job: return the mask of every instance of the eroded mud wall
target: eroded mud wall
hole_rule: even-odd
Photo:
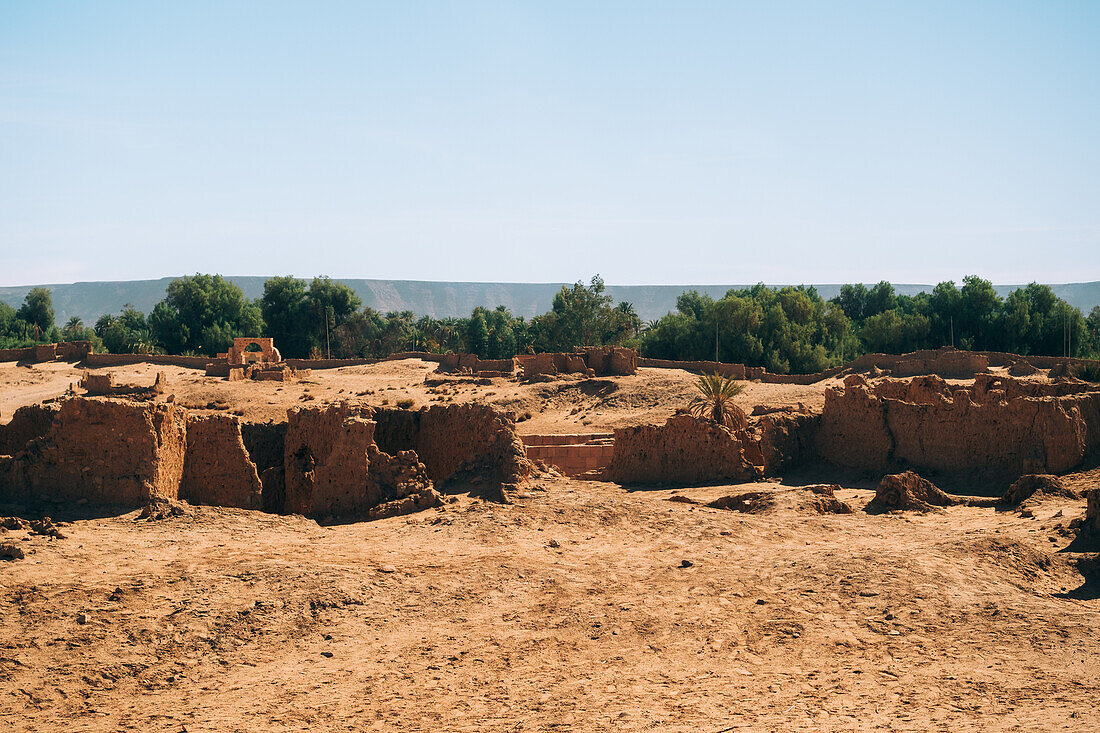
[[[14,455],[23,450],[31,440],[44,436],[50,429],[54,420],[60,409],[60,405],[56,403],[24,405],[15,410],[9,423],[0,426],[0,455]]]
[[[241,423],[242,438],[250,459],[255,466],[261,481],[261,507],[264,511],[274,513],[283,513],[285,509],[285,470],[284,463],[287,422],[268,422],[264,423]]]
[[[949,474],[965,473],[997,480],[1013,479],[1027,473],[1065,473],[1080,464],[1085,457],[1100,450],[1100,393],[1078,384],[1076,393],[1057,396],[1008,396],[1032,389],[1002,378],[995,382],[981,376],[972,388],[952,387],[934,377],[919,377],[908,383],[888,380],[872,388],[859,377],[848,377],[843,390],[828,390],[817,439],[818,451],[823,458],[838,465],[877,473],[906,467]],[[1068,391],[1053,384],[1035,390]]]
[[[664,425],[646,425],[615,429],[614,454],[604,474],[608,480],[628,484],[677,485],[723,481],[741,482],[753,480],[763,473],[747,459],[743,441],[733,433],[709,421],[682,414],[671,417]]]
[[[175,499],[178,495],[186,447],[186,423],[184,411],[172,404],[157,405],[110,399],[102,400],[76,398],[63,402],[46,434],[30,442],[19,456],[5,460],[0,467],[0,495],[6,501],[69,501],[138,506],[156,498]]]
[[[405,450],[414,450],[434,483],[442,484],[462,474],[476,475],[505,484],[516,483],[529,475],[531,469],[522,444],[516,436],[514,422],[507,413],[487,405],[460,404],[456,405],[437,405],[417,411],[378,409],[374,411],[373,418],[377,424],[375,436],[379,449],[393,455]]]
[[[178,497],[191,503],[252,509],[261,509],[261,483],[257,468],[251,459],[243,441],[240,424],[236,416],[220,414],[208,415],[190,415],[187,420],[187,447]]]

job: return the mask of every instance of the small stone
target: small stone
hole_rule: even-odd
[[[756,605],[765,605],[766,601],[763,599],[757,599],[755,602]]]
[[[396,568],[391,565],[384,565],[378,568],[379,572],[390,574],[396,572]]]
[[[686,568],[691,567],[695,564],[693,562],[687,559],[682,559],[680,565],[681,568]]]
[[[326,658],[331,658],[333,657],[333,653],[329,651],[322,651],[320,655]]]
[[[81,613],[77,615],[76,620],[78,624],[85,625],[90,621],[90,617],[85,613]]]
[[[560,543],[555,539],[552,539],[547,543],[549,548],[558,548],[560,547]]]

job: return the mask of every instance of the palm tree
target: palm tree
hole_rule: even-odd
[[[744,386],[738,383],[731,377],[724,377],[716,373],[701,375],[695,385],[699,394],[689,404],[689,412],[694,416],[711,420],[717,424],[731,428],[744,427],[744,413],[733,404],[733,398],[743,391]]]

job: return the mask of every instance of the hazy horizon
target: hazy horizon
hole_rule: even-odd
[[[1092,3],[745,4],[521,3],[193,3],[173,5],[119,1],[90,4],[6,3],[0,11],[0,285],[144,279],[196,272],[324,272],[342,277],[446,282],[567,282],[600,271],[622,286],[746,282],[936,282],[973,272],[998,283],[1100,281],[1100,43],[1100,6]]]

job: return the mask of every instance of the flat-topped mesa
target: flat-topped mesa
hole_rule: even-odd
[[[845,379],[843,389],[827,389],[816,446],[821,457],[837,465],[881,474],[908,467],[945,475],[958,474],[1008,484],[1025,473],[1067,473],[1100,449],[1100,389],[1081,382],[1042,383],[978,374],[973,385],[955,386],[935,376],[921,376],[908,381],[884,380],[872,386],[856,374]]]

